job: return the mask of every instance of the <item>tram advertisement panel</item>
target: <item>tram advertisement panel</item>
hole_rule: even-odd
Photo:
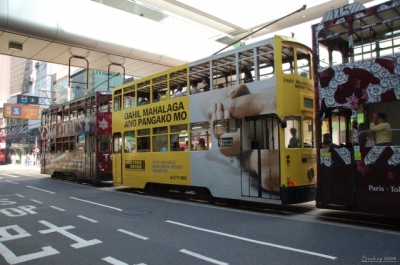
[[[151,182],[170,184],[189,185],[190,181],[189,172],[190,172],[189,153],[179,146],[174,146],[175,142],[179,143],[179,137],[183,133],[187,136],[189,118],[188,101],[188,97],[181,97],[164,102],[159,102],[148,105],[139,106],[132,110],[127,110],[124,114],[123,119],[114,119],[113,127],[122,128],[127,131],[137,129],[139,133],[135,136],[125,137],[124,149],[125,153],[122,163],[122,169],[124,173],[123,183],[125,184],[143,188],[146,183]],[[160,151],[169,144],[171,152],[166,152]]]

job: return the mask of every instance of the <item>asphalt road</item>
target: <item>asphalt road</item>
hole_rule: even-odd
[[[310,203],[293,206],[273,206],[263,209],[236,208],[199,202],[188,201],[124,192],[114,187],[96,187],[52,179],[47,175],[39,174],[39,167],[32,167],[4,165],[0,167],[0,264],[139,264],[143,265],[166,264],[349,264],[376,263],[399,263],[400,255],[400,225],[396,219],[317,209]]]

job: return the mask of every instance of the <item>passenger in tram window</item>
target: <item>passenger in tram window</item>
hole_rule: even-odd
[[[195,94],[200,92],[197,86],[198,86],[198,82],[196,80],[192,80],[191,82],[190,80],[190,94]]]
[[[176,91],[177,90],[171,97],[171,99],[183,96],[184,95],[182,91],[183,89],[181,85],[177,85]]]
[[[182,150],[178,142],[176,140],[173,144],[172,151],[182,151]]]
[[[160,152],[168,152],[167,142],[165,140],[162,145],[162,149],[161,147]]]
[[[153,102],[156,102],[160,101],[160,97],[157,91],[154,90],[153,93]]]
[[[200,142],[196,145],[195,150],[198,151],[208,150],[207,146],[205,144],[205,140],[204,138],[200,138],[199,141]]]
[[[391,127],[389,123],[387,121],[387,115],[384,113],[374,113],[373,116],[373,120],[371,124],[370,125],[370,130],[374,132],[375,132],[375,139],[376,145],[381,146],[390,146],[392,143],[392,136]]]
[[[139,95],[138,101],[138,105],[144,105],[149,103],[147,98],[142,95]]]
[[[160,101],[163,101],[168,99],[167,94],[166,96],[166,91],[161,91],[161,96]]]
[[[330,147],[332,143],[332,139],[330,134],[329,133],[325,133],[323,136],[323,140],[322,145],[323,148],[328,148]]]
[[[204,93],[206,91],[210,91],[210,81],[209,77],[204,77],[202,78],[202,82],[204,85],[203,89]]]
[[[290,132],[292,136],[289,141],[288,149],[289,148],[299,148],[300,146],[300,142],[297,136],[297,130],[296,128],[292,128],[291,127]]]
[[[244,79],[244,83],[249,83],[254,81],[251,71],[245,66],[244,65],[241,69],[241,74],[242,72],[244,74],[243,81]]]

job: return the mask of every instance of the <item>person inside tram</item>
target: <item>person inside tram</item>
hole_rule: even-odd
[[[180,97],[184,95],[182,91],[183,90],[182,86],[178,84],[176,90],[176,91],[171,97],[171,99]]]
[[[332,139],[330,134],[329,133],[325,133],[323,136],[323,140],[322,145],[323,148],[329,148],[332,144]]]
[[[297,136],[297,130],[296,128],[292,128],[291,127],[290,132],[292,136],[289,141],[288,149],[289,148],[299,148],[300,146],[300,142]]]
[[[190,94],[194,94],[199,93],[199,90],[197,86],[198,86],[198,82],[195,80],[191,80],[190,83]]]
[[[204,93],[206,91],[210,91],[210,81],[209,77],[206,77],[206,76],[202,78],[202,82],[204,86],[203,89]]]
[[[208,150],[207,146],[205,144],[205,140],[204,138],[200,138],[199,141],[199,143],[195,146],[195,150],[198,151]]]
[[[254,81],[251,71],[245,66],[244,65],[241,69],[241,74],[242,72],[244,74],[243,81],[244,79],[244,83],[249,83]]]
[[[375,139],[376,145],[381,146],[390,146],[392,143],[392,133],[390,124],[387,121],[387,115],[384,113],[374,113],[373,116],[373,120],[371,124],[370,125],[370,130],[374,132],[375,132]]]

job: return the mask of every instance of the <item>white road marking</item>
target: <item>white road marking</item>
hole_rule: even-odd
[[[195,257],[212,263],[220,265],[228,265],[229,263],[222,262],[205,256],[198,254],[184,249],[180,249],[182,250],[178,250],[181,252]]]
[[[26,197],[25,196],[18,194],[16,194],[16,196],[24,198],[22,197]]]
[[[149,238],[133,233],[122,229],[117,229],[117,231],[124,233],[137,238],[144,240],[148,240]]]
[[[76,216],[80,218],[81,218],[94,223],[97,223],[99,221],[94,220],[84,216],[80,215]]]
[[[102,204],[97,203],[85,200],[80,199],[73,197],[69,197],[72,199],[85,202],[96,205],[112,209],[119,211],[124,211],[121,209],[117,208],[110,206],[109,206]]]
[[[19,184],[19,183],[8,180],[4,181],[10,183],[15,184]]]
[[[38,190],[49,193],[54,194],[56,193],[54,192],[53,192],[41,189],[30,186],[27,186],[27,187]]]
[[[37,200],[32,199],[30,200],[39,204],[41,204],[43,203]]]
[[[66,211],[64,209],[56,207],[57,206],[50,206],[51,208],[61,211]]]
[[[12,175],[6,173],[2,173],[3,176],[7,176],[13,178],[18,178],[18,176]]]
[[[75,228],[74,226],[67,226],[59,227],[44,220],[40,220],[42,221],[37,221],[40,223],[50,228],[51,229],[42,230],[38,233],[45,234],[56,232],[61,234],[78,243],[76,243],[70,246],[76,249],[98,244],[103,242],[97,239],[87,240],[86,240],[75,235],[65,230],[67,230]]]
[[[266,242],[255,240],[237,236],[211,230],[197,227],[188,225],[181,223],[167,220],[166,222],[198,230],[223,236],[224,236],[241,240],[249,242],[267,246],[274,247],[287,250],[301,253],[316,256],[333,260],[335,260],[337,257],[332,256],[319,253],[300,249],[293,248],[281,245]]]
[[[111,264],[116,265],[130,265],[127,263],[123,262],[111,257],[108,257],[101,259]]]

